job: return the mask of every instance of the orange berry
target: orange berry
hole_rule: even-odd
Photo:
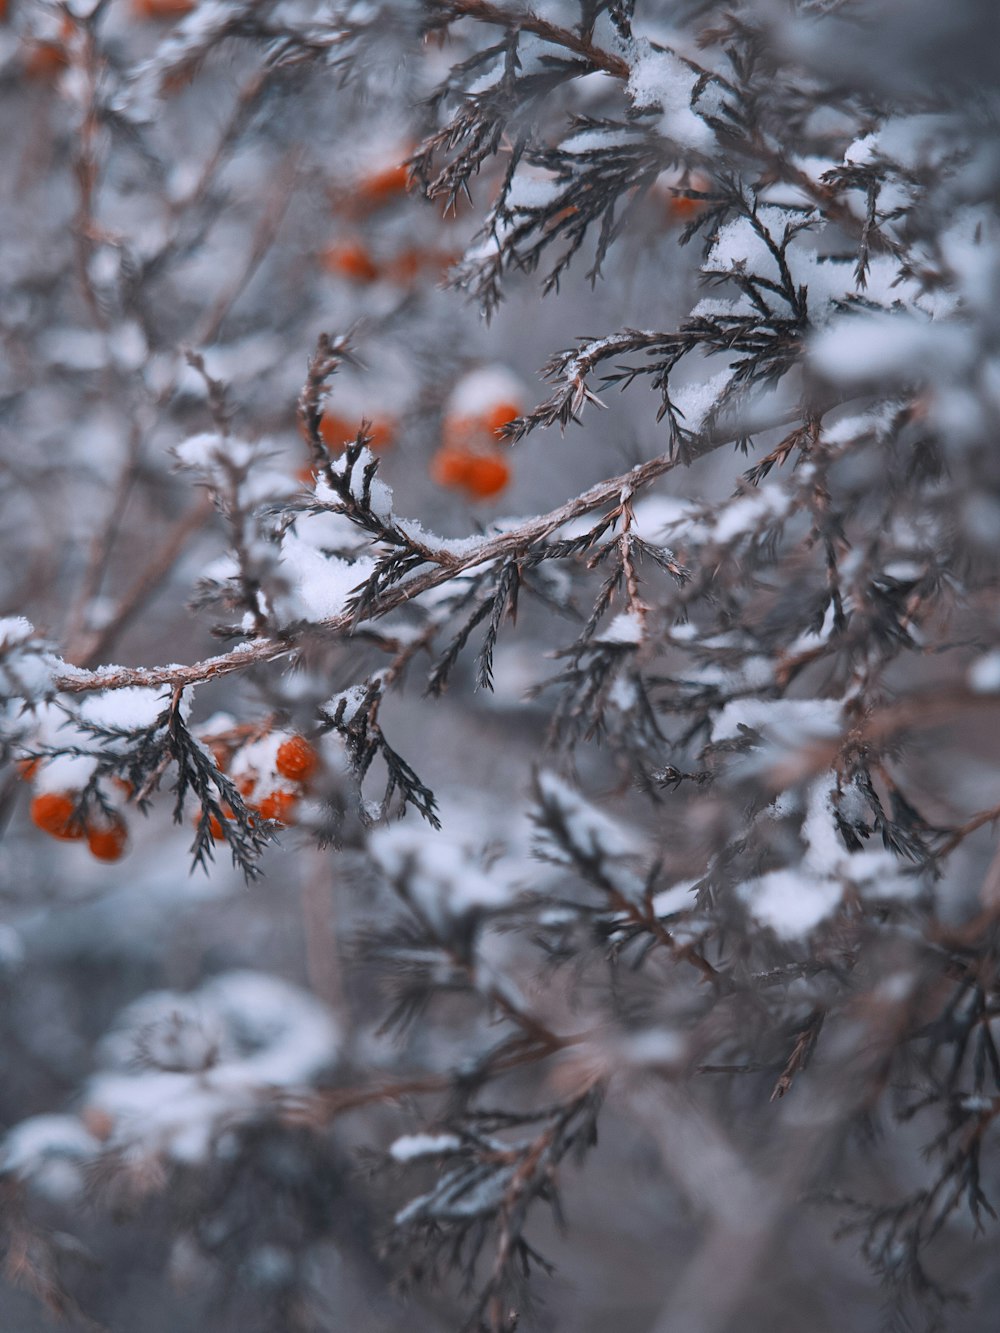
[[[708,208],[710,201],[700,198],[694,198],[683,192],[688,190],[706,194],[711,188],[711,180],[703,173],[695,173],[672,185],[658,186],[656,192],[662,197],[665,190],[667,221],[679,224],[687,224]]]
[[[31,803],[30,814],[33,823],[41,830],[61,840],[81,840],[84,836],[84,829],[80,821],[74,817],[76,802],[74,794],[49,792],[37,795]]]
[[[195,0],[133,0],[132,6],[133,12],[137,18],[152,20],[179,18],[191,12],[195,6]]]
[[[328,447],[338,450],[343,448],[344,444],[353,439],[357,431],[347,417],[325,410],[321,420],[319,433],[323,441]]]
[[[510,468],[503,458],[493,455],[473,456],[465,488],[474,498],[481,499],[490,498],[500,493],[508,484],[510,477]]]
[[[237,781],[237,788],[241,796],[248,797],[252,795],[257,783],[257,773],[248,773]]]
[[[275,791],[268,794],[259,804],[258,811],[261,817],[268,820],[273,820],[286,825],[294,823],[294,812],[298,797],[293,793],[281,791]]]
[[[704,211],[706,204],[705,200],[693,198],[682,194],[672,195],[668,201],[667,206],[668,215],[671,220],[680,223],[687,223]]]
[[[222,841],[225,837],[222,823],[215,814],[210,814],[209,819],[209,833],[214,841]],[[221,806],[223,817],[227,822],[233,818],[233,812],[227,802]],[[195,810],[192,820],[193,826],[198,829],[201,819],[201,808]]]
[[[367,284],[376,281],[379,276],[379,270],[365,247],[358,242],[343,242],[330,245],[320,256],[323,267],[333,274],[361,284]]]
[[[465,449],[446,443],[435,453],[431,463],[431,477],[441,486],[461,489],[465,487],[470,474],[470,467],[472,456]]]
[[[361,421],[352,422],[349,418],[333,412],[325,411],[320,424],[320,436],[329,448],[339,451],[345,444],[354,440],[361,425]],[[394,441],[395,431],[395,423],[389,418],[376,418],[367,422],[367,433],[370,438],[370,447],[376,451],[389,448]]]
[[[432,459],[431,473],[433,478],[440,485],[465,491],[471,499],[487,499],[499,494],[508,484],[510,477],[510,467],[502,456],[492,453],[481,453],[444,445]]]
[[[504,425],[520,416],[520,409],[515,403],[505,401],[498,403],[485,413],[484,420],[488,428],[493,434],[497,434]]]
[[[111,780],[114,785],[124,796],[126,800],[130,799],[134,793],[134,786],[130,780],[117,776],[113,776]]]
[[[87,841],[90,852],[98,860],[112,862],[119,860],[124,854],[128,841],[128,835],[126,823],[120,816],[115,815],[104,819],[98,824],[87,828]]]
[[[405,193],[409,182],[409,171],[405,163],[399,163],[382,169],[365,178],[359,183],[357,192],[359,201],[366,206],[374,208],[384,205],[395,196]]]
[[[15,766],[21,779],[25,781],[31,781],[37,773],[41,763],[41,758],[23,758],[16,761]]]
[[[278,748],[275,764],[278,773],[292,781],[305,782],[311,778],[318,768],[318,759],[314,749],[304,737],[296,735],[283,742]]]

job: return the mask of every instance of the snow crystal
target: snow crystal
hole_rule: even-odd
[[[635,838],[629,838],[623,829],[555,774],[544,770],[537,778],[539,794],[544,805],[556,807],[570,845],[582,858],[606,863],[635,855],[638,849]],[[640,901],[644,894],[644,886],[638,876],[621,865],[610,867],[604,864],[605,873],[610,873],[617,891],[629,901]],[[567,861],[567,853],[546,828],[540,826],[536,842],[537,851],[561,863]]]
[[[914,378],[931,373],[945,377],[957,374],[975,353],[967,330],[955,324],[922,320],[905,313],[869,313],[843,316],[813,338],[809,352],[814,366],[833,383],[844,384],[896,377]]]
[[[50,362],[68,369],[82,372],[95,371],[104,367],[107,361],[105,341],[101,334],[90,330],[66,328],[57,328],[43,335],[40,341],[42,354]]]
[[[755,488],[727,502],[721,509],[717,520],[710,530],[711,539],[720,544],[728,543],[755,531],[768,522],[785,517],[791,508],[792,500],[780,485],[774,484]]]
[[[861,155],[852,160],[862,162],[871,162],[878,156],[913,171],[930,164],[930,160],[939,156],[942,148],[954,131],[947,117],[932,112],[893,117],[886,121],[879,130],[849,148],[847,152]]]
[[[812,873],[786,869],[775,871],[740,885],[736,891],[756,920],[783,938],[793,939],[805,936],[836,910],[842,899],[842,887],[838,882]]]
[[[116,1028],[101,1044],[102,1057],[113,1068],[94,1077],[87,1086],[87,1102],[113,1120],[112,1145],[122,1147],[143,1146],[187,1163],[199,1163],[207,1157],[219,1127],[238,1112],[251,1112],[262,1088],[306,1085],[336,1059],[341,1034],[328,1011],[311,996],[277,978],[248,970],[221,974],[190,995],[160,992],[145,996],[123,1012]],[[136,1053],[159,1049],[161,1056],[185,1056],[192,1069],[135,1068]],[[166,1026],[166,1037],[158,1040],[150,1025]],[[189,1029],[171,1041],[170,1025]]]
[[[842,728],[841,704],[837,701],[824,699],[779,699],[769,700],[749,698],[729,701],[713,722],[712,739],[717,742],[738,737],[740,724],[784,744],[838,736]]]
[[[443,935],[448,933],[451,922],[456,919],[505,906],[513,897],[513,889],[494,872],[488,877],[479,867],[466,848],[443,833],[429,828],[399,823],[379,830],[371,837],[370,848],[374,859],[389,879],[399,884],[420,914],[434,930]]]
[[[969,685],[976,693],[992,693],[1000,691],[1000,650],[995,650],[976,660],[969,669],[968,676]]]
[[[67,1201],[83,1189],[84,1179],[81,1167],[94,1158],[100,1150],[100,1145],[79,1120],[68,1115],[46,1114],[32,1117],[15,1126],[6,1136],[0,1148],[0,1173],[15,1175],[22,1179],[30,1179],[36,1190],[57,1201]]]
[[[692,99],[699,76],[671,52],[654,50],[646,44],[646,48],[632,67],[628,87],[628,93],[635,107],[640,110],[659,106],[662,113],[659,132],[679,146],[701,152],[710,152],[714,145],[714,136],[710,128],[692,109]]]
[[[778,263],[763,237],[749,219],[741,216],[731,221],[719,230],[715,242],[704,263],[704,268],[709,271],[731,271],[738,268],[744,268],[776,280],[780,278]],[[768,233],[780,238],[785,226],[799,220],[797,215],[769,206],[759,209],[757,217],[759,222]]]
[[[581,131],[572,135],[559,146],[562,151],[578,154],[636,143],[635,134],[627,129],[621,130],[598,129]]]
[[[0,618],[0,652],[29,640],[34,632],[34,626],[26,618],[18,616]]]
[[[108,340],[109,348],[114,359],[124,369],[134,371],[143,365],[149,354],[149,347],[141,327],[134,319],[120,323],[109,335]]]
[[[823,442],[830,445],[839,445],[853,442],[869,434],[883,423],[879,412],[867,412],[844,417],[830,425],[824,424],[822,434]]]
[[[602,632],[597,636],[596,641],[602,643],[628,645],[638,645],[643,642],[644,634],[644,627],[642,618],[637,611],[626,611],[618,614]]]
[[[511,209],[526,210],[544,209],[556,199],[563,188],[552,174],[530,169],[523,169],[517,173],[508,192],[507,203]]]
[[[292,586],[292,614],[314,622],[335,618],[343,614],[352,592],[365,582],[374,570],[375,562],[372,558],[360,558],[350,561],[322,554],[304,541],[294,532],[290,531],[283,536],[279,569]]]
[[[639,700],[638,690],[634,680],[619,674],[614,680],[607,694],[607,699],[609,704],[624,713],[635,707]]]
[[[643,497],[634,504],[632,530],[637,536],[653,545],[658,544],[668,529],[691,516],[693,505],[689,502],[670,495],[652,495]],[[594,523],[592,517],[587,516],[585,531]]]
[[[486,92],[495,87],[502,81],[506,66],[506,60],[502,57],[490,66],[476,79],[469,84],[466,90],[466,96],[473,97]]]
[[[456,384],[448,400],[447,414],[460,417],[480,415],[495,405],[506,402],[518,404],[524,400],[524,385],[518,376],[502,365],[491,365],[474,370],[463,376]]]
[[[682,416],[685,429],[694,432],[699,431],[711,411],[717,404],[732,380],[734,372],[732,368],[728,367],[708,379],[684,386],[675,391],[671,390],[671,400],[675,408]]]
[[[392,509],[393,493],[389,486],[378,477],[373,475],[368,484],[368,506],[372,513],[384,524],[389,524],[392,519]],[[374,457],[366,446],[362,451],[352,472],[351,483],[351,494],[357,502],[363,503],[365,488],[364,472]]]
[[[417,1133],[398,1137],[389,1148],[389,1153],[397,1162],[408,1162],[422,1157],[443,1155],[461,1148],[461,1141],[457,1135],[446,1133],[435,1134]]]
[[[696,905],[695,899],[693,895],[696,881],[683,881],[657,893],[652,900],[652,910],[657,917],[662,919],[670,917],[682,912],[692,910]]]
[[[451,1220],[471,1218],[492,1213],[501,1205],[516,1169],[512,1165],[499,1169],[473,1186],[451,1174],[436,1191],[419,1196],[395,1214],[393,1223],[398,1227],[404,1227],[424,1216]]]
[[[368,695],[368,687],[364,684],[355,684],[332,696],[323,707],[324,711],[332,717],[336,714],[339,708],[343,705],[342,723],[347,726],[354,720]]]
[[[629,1064],[642,1067],[676,1067],[684,1058],[687,1046],[680,1034],[662,1029],[651,1029],[641,1032],[627,1035],[622,1042],[616,1044],[616,1052]]]
[[[127,730],[135,730],[152,726],[169,705],[170,695],[157,687],[126,687],[119,689],[90,695],[79,705],[79,714],[82,719],[97,726]],[[190,712],[190,700],[184,699],[184,705]]]
[[[34,773],[32,780],[36,793],[73,793],[81,791],[91,779],[97,760],[87,755],[61,754],[45,760]]]
[[[710,297],[702,298],[693,308],[691,312],[691,318],[714,318],[718,316],[743,316],[755,314],[755,308],[749,297],[744,293],[734,299]]]
[[[224,452],[227,443],[223,437],[216,432],[204,432],[192,436],[176,445],[173,451],[181,465],[208,471]]]
[[[913,895],[917,880],[900,873],[895,858],[884,847],[851,853],[844,844],[836,822],[835,800],[849,813],[856,804],[857,793],[849,788],[842,800],[827,775],[811,784],[806,797],[806,811],[801,830],[804,852],[800,865],[775,871],[739,886],[736,892],[756,919],[786,939],[804,937],[841,904],[845,884],[850,884],[865,898],[880,901],[906,899]]]
[[[807,800],[807,808],[801,831],[801,835],[806,848],[803,864],[809,869],[822,873],[832,874],[840,867],[845,857],[849,857],[836,826],[828,779],[821,779],[811,786]]]

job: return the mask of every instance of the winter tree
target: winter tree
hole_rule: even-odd
[[[290,1333],[411,1328],[446,1333],[699,1333],[994,1328],[1000,996],[999,465],[1000,23],[982,0],[377,0],[0,0],[4,248],[0,676],[2,784],[0,1240],[3,1328]]]

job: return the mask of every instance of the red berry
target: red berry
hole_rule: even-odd
[[[372,283],[379,278],[379,270],[365,247],[357,242],[344,242],[329,246],[322,254],[321,262],[328,271],[337,275],[362,284]]]
[[[278,749],[276,757],[276,770],[283,776],[295,782],[307,782],[318,769],[318,759],[314,750],[305,738],[296,735],[283,742]]]
[[[500,402],[486,412],[484,418],[486,424],[491,433],[497,434],[504,425],[520,416],[520,408],[512,402]]]
[[[441,485],[465,491],[471,499],[485,499],[493,497],[505,489],[510,479],[510,467],[503,457],[492,452],[477,452],[444,444],[434,457],[431,470],[433,478]]]
[[[98,860],[109,862],[117,861],[124,855],[128,841],[128,835],[126,823],[120,816],[114,815],[87,829],[87,841],[90,852]]]
[[[84,830],[80,821],[74,817],[76,802],[73,794],[49,792],[40,794],[33,799],[30,809],[30,817],[38,828],[61,840],[78,840],[84,838]]]
[[[357,193],[358,203],[367,208],[379,208],[396,195],[405,194],[410,180],[410,173],[405,161],[373,172],[358,183]]]
[[[268,794],[259,804],[258,811],[261,817],[268,820],[273,820],[285,825],[293,823],[295,807],[297,803],[297,798],[293,793],[281,791],[275,791]]]
[[[482,455],[473,457],[465,487],[473,498],[482,499],[490,498],[500,493],[508,485],[510,474],[509,466],[503,458],[495,455]]]
[[[132,9],[137,18],[152,20],[179,18],[191,12],[195,5],[195,0],[133,0]]]

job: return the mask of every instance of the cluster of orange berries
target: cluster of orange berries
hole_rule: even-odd
[[[97,860],[114,863],[124,855],[128,844],[128,832],[125,820],[118,811],[90,810],[83,818],[77,812],[79,793],[71,790],[41,792],[35,795],[30,805],[30,819],[40,830],[61,841],[86,841],[89,851]],[[41,760],[23,760],[19,766],[21,778],[29,781],[37,775]],[[131,786],[122,779],[111,779],[127,796],[131,794]]]
[[[441,446],[431,460],[430,469],[433,480],[443,487],[459,491],[472,500],[487,500],[499,495],[509,484],[511,471],[508,459],[498,446],[498,436],[504,425],[520,416],[520,406],[511,400],[501,400],[476,413],[449,413],[445,419]],[[335,453],[355,439],[362,421],[328,408],[321,419],[320,434],[325,444]],[[369,420],[366,428],[370,439],[370,448],[376,452],[387,451],[395,443],[398,427],[396,419],[386,415]],[[314,477],[312,466],[308,465],[299,472],[299,480],[308,485]]]
[[[342,414],[325,410],[322,417],[320,427],[320,435],[326,445],[335,452],[341,450],[345,444],[354,440],[361,425],[361,419],[354,420]],[[389,449],[394,443],[398,424],[389,416],[368,419],[366,432],[370,438],[369,447],[376,452]]]
[[[331,244],[320,253],[320,262],[327,272],[358,285],[368,285],[383,279],[403,287],[412,286],[423,274],[439,279],[456,260],[456,254],[448,251],[410,246],[383,260],[375,258],[371,251],[360,239],[350,239]]]
[[[505,489],[510,479],[510,465],[497,446],[498,437],[502,427],[520,415],[520,407],[512,401],[500,401],[478,414],[450,415],[446,416],[442,444],[431,461],[431,475],[439,485],[460,491],[472,500],[485,500],[495,497]]]
[[[402,287],[410,287],[423,275],[438,279],[459,257],[450,250],[410,244],[383,256],[374,254],[356,224],[397,201],[409,190],[409,173],[405,162],[398,162],[375,170],[353,181],[349,187],[333,193],[331,201],[335,212],[349,221],[348,234],[320,251],[319,262],[326,271],[337,277],[358,285],[367,285],[380,281],[387,281]]]
[[[304,791],[319,769],[319,759],[313,746],[302,735],[291,735],[282,739],[271,736],[243,745],[234,754],[230,746],[219,740],[207,742],[220,771],[229,771],[252,816],[287,826],[295,823],[298,804]],[[210,820],[210,833],[214,840],[221,841],[226,836],[220,819],[213,815]],[[222,805],[222,815],[228,821],[234,817],[230,806]],[[196,825],[201,817],[199,812],[195,817]]]

